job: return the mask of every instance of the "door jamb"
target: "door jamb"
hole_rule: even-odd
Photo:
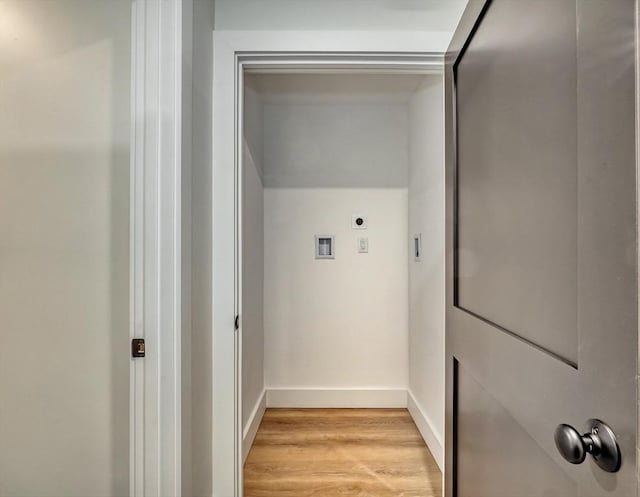
[[[234,316],[242,316],[242,173],[243,149],[242,145],[243,127],[243,91],[245,71],[262,72],[378,72],[434,74],[444,75],[444,53],[422,52],[352,52],[238,51],[234,51],[234,94],[233,159],[234,197],[233,201],[234,257]],[[242,497],[243,493],[242,447],[243,443],[242,414],[242,390],[241,386],[242,368],[242,318],[234,336],[233,401],[234,437],[233,478],[232,487],[226,482],[219,489],[214,476],[214,495],[227,495],[223,492],[233,489],[233,496]],[[226,399],[217,399],[213,406],[224,404]],[[218,332],[214,323],[214,338]],[[218,394],[214,384],[214,397]],[[214,291],[214,310],[216,304]],[[214,443],[214,455],[217,450]]]
[[[145,338],[146,358],[130,359],[130,496],[135,497],[154,497],[164,495],[181,496],[181,259],[182,77],[183,2],[179,0],[131,0],[132,15],[131,38],[131,124],[130,171],[130,338]]]

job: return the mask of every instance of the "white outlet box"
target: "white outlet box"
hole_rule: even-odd
[[[332,235],[315,235],[315,259],[335,259],[335,237]]]

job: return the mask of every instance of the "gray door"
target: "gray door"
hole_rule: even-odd
[[[638,349],[636,160],[635,153],[635,0],[471,0],[452,42],[446,64],[447,120],[447,446],[446,495],[462,497],[606,496],[635,497],[637,490],[636,454]],[[589,454],[582,464],[571,464],[562,457],[553,438],[557,426],[563,422],[585,434],[589,418],[598,418],[611,426],[616,435],[622,462],[617,472],[604,471]],[[589,438],[564,443],[575,450],[589,447]]]

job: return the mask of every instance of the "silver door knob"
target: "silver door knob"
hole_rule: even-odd
[[[564,459],[573,464],[581,464],[589,453],[600,468],[608,472],[618,472],[621,462],[621,456],[614,432],[606,423],[596,419],[590,419],[588,423],[588,432],[582,435],[570,425],[562,424],[557,427],[554,434],[554,439],[558,450]]]

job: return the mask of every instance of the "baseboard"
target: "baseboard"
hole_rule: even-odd
[[[405,388],[391,389],[385,388],[355,389],[283,388],[268,388],[267,393],[267,407],[272,408],[407,408],[407,392]]]
[[[433,427],[432,423],[421,408],[410,390],[407,390],[407,408],[413,419],[426,444],[430,450],[441,471],[444,471],[444,454],[442,438]]]
[[[264,389],[255,405],[247,424],[244,429],[243,434],[243,441],[242,446],[243,454],[243,463],[245,462],[256,436],[258,429],[266,411],[267,403],[267,395]]]

